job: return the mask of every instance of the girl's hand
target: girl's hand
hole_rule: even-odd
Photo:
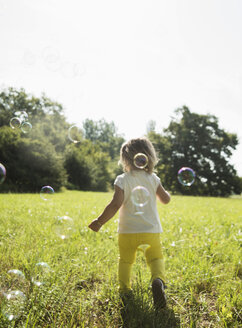
[[[98,221],[96,218],[95,221],[94,219],[88,227],[92,230],[96,232],[98,232],[102,226]]]

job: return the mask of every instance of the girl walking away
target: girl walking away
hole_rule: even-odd
[[[137,249],[143,245],[148,245],[143,247],[146,260],[151,272],[152,286],[154,305],[156,309],[161,308],[166,306],[166,297],[164,289],[166,281],[164,263],[160,235],[162,229],[157,209],[156,198],[164,204],[170,203],[170,195],[163,187],[158,176],[153,171],[157,162],[157,158],[155,150],[151,142],[146,138],[133,139],[122,145],[120,152],[120,161],[124,169],[124,173],[117,176],[114,185],[114,193],[111,202],[107,205],[102,213],[97,219],[93,220],[88,227],[97,233],[103,225],[114,216],[119,209],[118,241],[120,257],[119,258],[119,282],[121,295],[125,295],[131,291],[131,269],[135,259]]]

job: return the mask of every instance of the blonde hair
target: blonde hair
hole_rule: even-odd
[[[143,137],[142,138],[132,139],[129,141],[124,143],[121,148],[120,151],[120,159],[119,163],[121,163],[123,167],[123,170],[126,172],[133,170],[140,170],[143,168],[137,168],[134,163],[134,158],[136,154],[141,153],[146,155],[148,159],[148,163],[146,167],[142,169],[149,173],[152,173],[156,164],[157,164],[158,160],[153,144],[147,139],[148,138]]]

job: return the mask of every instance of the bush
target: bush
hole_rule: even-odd
[[[42,140],[33,140],[25,138],[20,138],[20,133],[13,131],[7,127],[2,127],[0,130],[0,162],[6,167],[7,173],[7,177],[4,183],[1,187],[1,191],[22,192],[37,192],[45,185],[51,185],[56,192],[64,185],[66,184],[66,172],[63,164],[63,160],[59,157],[55,151],[54,146],[47,142],[43,142]]]

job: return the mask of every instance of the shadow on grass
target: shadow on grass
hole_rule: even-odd
[[[180,325],[179,318],[176,317],[174,311],[168,308],[161,309],[156,312],[153,306],[149,306],[148,302],[144,302],[144,300],[139,296],[133,295],[127,299],[122,298],[122,302],[123,306],[121,310],[121,315],[123,323],[122,328],[177,328],[181,327]]]

